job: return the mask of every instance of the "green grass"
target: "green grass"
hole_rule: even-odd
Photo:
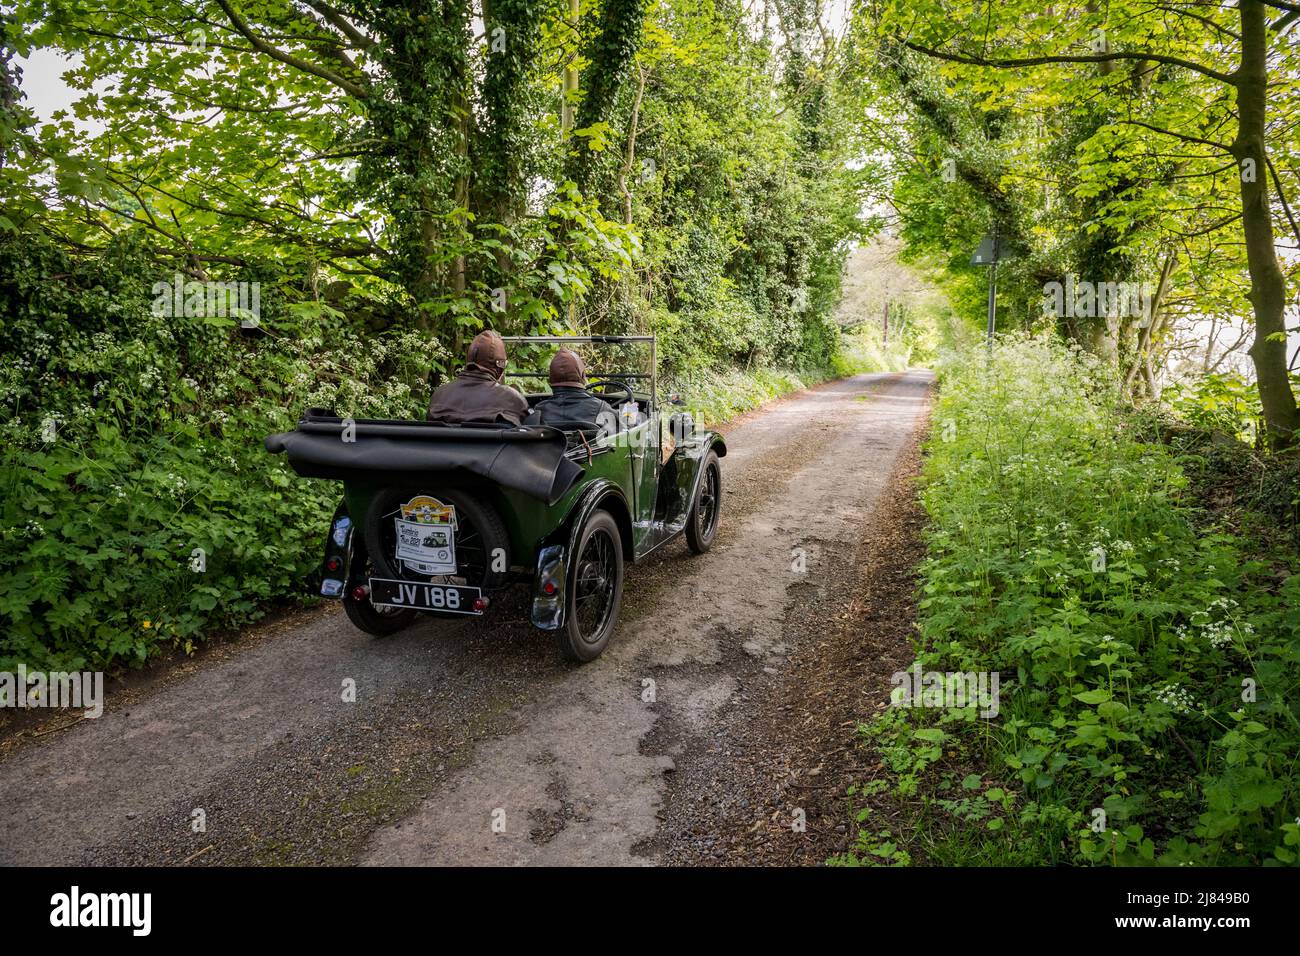
[[[726,421],[783,395],[809,387],[831,377],[830,369],[798,372],[790,370],[759,368],[750,371],[736,370],[698,375],[692,379],[670,383],[668,392],[676,391],[700,424]]]
[[[870,372],[907,370],[919,357],[913,343],[898,333],[886,345],[880,328],[871,323],[856,328],[852,333],[843,336],[840,350],[833,358],[831,367],[834,375],[840,377]]]

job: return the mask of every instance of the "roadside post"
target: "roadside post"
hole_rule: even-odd
[[[971,258],[971,265],[989,267],[987,334],[987,347],[990,354],[993,346],[996,318],[996,277],[997,263],[1003,256],[1003,251],[995,223],[991,232],[984,237]]]

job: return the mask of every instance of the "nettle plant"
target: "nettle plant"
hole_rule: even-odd
[[[1013,337],[1001,341],[990,361],[981,351],[946,365],[925,469],[923,500],[932,521],[924,579],[918,656],[926,668],[1002,673],[1002,717],[988,724],[966,710],[893,713],[870,728],[907,792],[939,778],[948,752],[987,763],[1006,809],[980,825],[1012,836],[1004,852],[1021,857],[1028,845],[1040,848],[1038,859],[1064,859],[1116,863],[1292,863],[1296,860],[1298,783],[1293,755],[1300,743],[1294,696],[1300,672],[1300,576],[1278,584],[1260,563],[1247,560],[1237,539],[1193,524],[1182,472],[1167,449],[1141,442],[1117,405],[1115,384],[1087,356],[1041,339]],[[970,793],[946,806],[968,809]]]
[[[0,666],[97,667],[143,660],[154,650],[196,644],[200,633],[258,618],[267,602],[296,592],[315,564],[315,524],[329,507],[328,491],[296,480],[281,461],[261,451],[265,434],[289,426],[301,408],[322,404],[352,416],[415,417],[422,413],[429,365],[446,355],[427,333],[410,331],[363,338],[328,307],[289,308],[274,295],[263,295],[263,314],[253,335],[241,331],[238,316],[162,316],[150,307],[157,267],[128,253],[74,264],[36,244],[26,251],[13,244],[1,251],[9,278],[0,289],[7,321],[0,334],[9,361],[0,371],[0,487]]]

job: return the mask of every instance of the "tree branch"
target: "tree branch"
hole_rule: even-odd
[[[1300,243],[1300,230],[1287,200],[1278,174],[1271,159],[1266,156],[1266,160],[1278,197],[1296,238]]]
[[[993,59],[963,55],[934,49],[899,37],[899,42],[915,51],[934,58],[968,65],[1004,69],[1010,69],[1058,63],[1072,63],[1076,64],[1101,63],[1119,60],[1145,60],[1183,67],[1226,84],[1235,85],[1234,76],[1193,61],[1147,51],[1121,51],[1098,54],[1052,55],[1019,58]]]
[[[1126,119],[1114,121],[1118,124],[1136,126],[1185,141],[1208,146],[1220,151],[1231,154],[1231,149],[1227,144],[1170,130],[1141,121]]]
[[[345,35],[357,47],[365,49],[373,45],[373,41],[349,22],[340,11],[322,0],[308,0],[308,5],[319,13],[328,22]]]
[[[370,93],[366,88],[336,73],[278,49],[256,34],[232,7],[228,0],[217,0],[218,4],[225,13],[234,29],[248,40],[256,50],[291,67],[318,77],[337,86],[356,99],[367,99]]]
[[[1190,11],[1162,4],[1153,4],[1152,9],[1166,12],[1178,16],[1194,19],[1239,42],[1241,38],[1241,34],[1223,26],[1204,16]]]

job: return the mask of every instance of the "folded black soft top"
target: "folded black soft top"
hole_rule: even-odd
[[[566,438],[563,432],[546,426],[520,427],[487,425],[459,426],[417,421],[360,419],[346,421],[336,415],[304,414],[295,431],[268,435],[263,444],[270,453],[287,453],[291,467],[302,477],[371,481],[396,473],[404,478],[440,474],[477,476],[554,505],[582,475],[582,469],[565,456]],[[352,441],[343,441],[345,428],[350,423]]]

